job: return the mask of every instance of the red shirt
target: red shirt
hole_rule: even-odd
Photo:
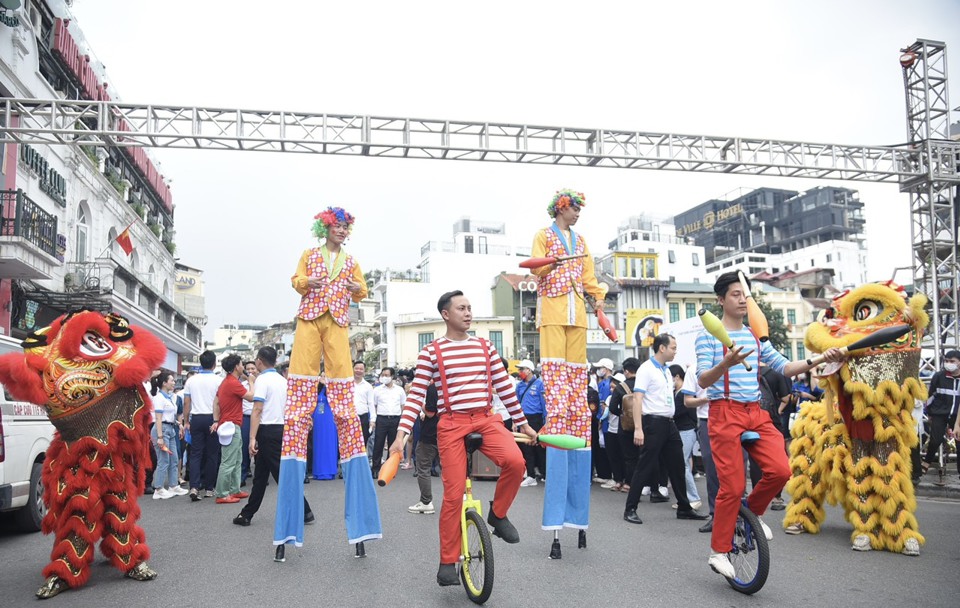
[[[243,398],[247,391],[236,377],[232,374],[228,374],[219,387],[217,394],[220,412],[219,423],[223,423],[229,421],[239,425],[242,423],[242,418]]]

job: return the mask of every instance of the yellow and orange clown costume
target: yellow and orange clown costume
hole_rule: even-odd
[[[137,523],[141,512],[136,500],[143,492],[146,466],[150,466],[149,428],[152,402],[142,385],[163,362],[167,350],[160,340],[145,330],[130,326],[122,316],[86,310],[59,317],[49,326],[34,332],[23,342],[23,352],[0,357],[0,382],[18,399],[44,406],[56,430],[42,468],[43,499],[48,509],[41,523],[44,534],[54,533],[55,540],[49,564],[42,570],[47,582],[35,593],[40,600],[50,598],[69,588],[81,587],[89,579],[98,541],[103,555],[129,578],[142,581],[155,579],[158,574],[145,564],[150,555],[143,530]]]
[[[602,303],[607,290],[596,278],[593,259],[584,239],[572,229],[563,230],[555,223],[535,234],[531,257],[581,255],[585,257],[561,261],[553,265],[532,270],[539,278],[536,322],[540,335],[542,378],[545,387],[546,419],[542,434],[569,434],[586,439],[587,447],[579,450],[563,450],[547,447],[547,475],[542,525],[544,530],[558,530],[564,527],[587,529],[589,519],[589,497],[591,478],[591,413],[587,403],[588,369],[586,346],[587,316],[584,295]],[[548,213],[554,219],[562,209],[570,206],[584,207],[584,194],[562,189],[555,195],[548,207]]]
[[[327,398],[337,427],[340,463],[346,487],[345,508],[348,543],[355,544],[382,536],[379,511],[360,421],[354,405],[354,386],[348,334],[350,300],[358,302],[367,297],[366,281],[357,261],[341,248],[335,255],[324,244],[304,251],[291,281],[293,287],[301,296],[287,382],[287,395],[274,544],[303,544],[304,515],[303,482],[306,472],[307,437],[312,425],[312,415],[318,403],[321,366],[322,360],[326,379]],[[327,239],[329,227],[340,223],[352,228],[354,217],[341,208],[331,207],[316,216],[312,232],[320,239]],[[312,277],[323,279],[323,287],[311,288],[308,281]],[[356,284],[361,287],[351,293],[350,284]]]

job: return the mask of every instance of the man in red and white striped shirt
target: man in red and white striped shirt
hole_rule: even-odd
[[[507,518],[507,512],[518,492],[525,468],[525,462],[513,436],[502,423],[501,417],[492,413],[492,390],[497,393],[513,419],[515,428],[535,440],[537,434],[527,423],[499,354],[489,341],[468,335],[472,317],[471,305],[461,291],[452,291],[440,297],[438,309],[447,327],[443,337],[427,345],[419,354],[414,379],[402,414],[397,437],[390,449],[391,453],[402,452],[404,443],[423,407],[427,388],[432,383],[436,385],[439,393],[438,412],[438,448],[442,468],[443,500],[439,521],[440,559],[437,581],[442,586],[459,584],[456,567],[460,554],[460,514],[467,464],[464,438],[471,433],[481,433],[484,439],[480,450],[501,469],[488,519],[494,534],[509,543],[519,543],[519,534]]]

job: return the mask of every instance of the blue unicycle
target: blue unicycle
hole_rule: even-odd
[[[726,554],[735,571],[735,576],[726,579],[732,588],[744,594],[752,594],[760,590],[765,584],[769,571],[769,550],[768,543],[757,516],[749,510],[744,500],[740,506],[732,541],[732,549]],[[741,443],[745,446],[759,440],[760,436],[756,431],[745,431],[741,436]]]

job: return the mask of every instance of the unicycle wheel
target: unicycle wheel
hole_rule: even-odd
[[[460,571],[461,579],[468,598],[476,604],[482,604],[488,600],[493,590],[494,578],[494,559],[491,535],[483,519],[476,511],[471,509],[465,513],[467,550],[462,561]]]
[[[726,554],[735,571],[735,577],[726,579],[732,588],[744,594],[752,594],[760,590],[765,584],[769,571],[769,546],[757,516],[748,509],[745,505],[741,505],[736,523],[732,550]]]

